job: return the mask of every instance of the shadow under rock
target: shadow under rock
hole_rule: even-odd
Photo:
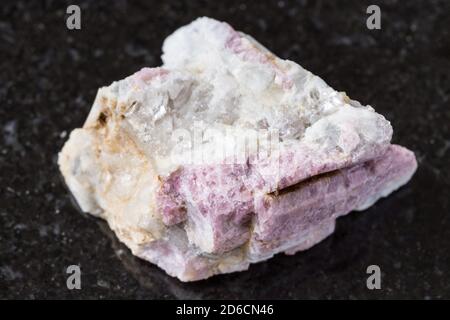
[[[113,249],[123,265],[142,286],[153,291],[169,294],[177,299],[279,299],[291,297],[290,291],[297,291],[304,283],[311,280],[319,285],[333,275],[346,271],[354,261],[361,260],[370,250],[369,246],[377,235],[374,231],[383,219],[384,213],[392,212],[389,207],[396,201],[383,201],[380,207],[370,209],[362,213],[353,212],[349,216],[338,219],[336,231],[329,237],[309,250],[290,256],[279,254],[267,261],[251,265],[248,271],[215,276],[198,282],[184,283],[166,274],[163,270],[152,264],[134,256],[128,248],[118,240],[105,221],[98,220],[101,230],[111,239]],[[324,295],[328,291],[324,288]]]

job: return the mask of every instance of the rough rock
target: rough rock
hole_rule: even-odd
[[[204,279],[216,274],[244,270],[252,263],[265,260],[280,252],[290,254],[310,248],[333,232],[336,218],[355,210],[364,210],[380,198],[386,196],[407,182],[416,170],[417,165],[413,152],[391,143],[392,128],[389,122],[372,108],[350,99],[345,93],[335,91],[321,79],[291,61],[279,59],[249,36],[236,31],[226,23],[207,18],[201,18],[177,30],[165,40],[163,47],[163,66],[159,68],[144,68],[131,76],[100,89],[83,128],[74,130],[59,156],[59,165],[68,186],[77,200],[82,210],[106,219],[118,238],[128,246],[134,254],[159,266],[171,275],[185,281]]]

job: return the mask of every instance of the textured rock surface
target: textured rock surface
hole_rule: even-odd
[[[163,48],[163,66],[159,68],[145,68],[125,79],[100,89],[90,113],[82,129],[73,130],[59,157],[60,167],[68,185],[83,210],[105,218],[120,240],[128,246],[134,254],[158,265],[170,274],[184,281],[199,280],[215,274],[244,270],[251,263],[268,259],[278,252],[292,253],[309,248],[333,232],[336,218],[353,210],[362,210],[407,182],[416,169],[415,157],[409,150],[390,144],[392,129],[389,122],[369,106],[364,106],[328,86],[325,82],[293,62],[279,59],[250,37],[234,30],[228,24],[202,17],[177,31],[166,39]],[[262,132],[277,132],[264,158],[227,138]],[[203,133],[204,140],[199,144],[194,140],[181,148],[172,135],[178,130]],[[204,139],[207,129],[220,134],[221,139]],[[242,150],[247,151],[242,162],[236,161]],[[257,136],[257,146],[267,142]],[[214,154],[219,149],[226,152]]]
[[[450,50],[448,32],[450,28],[450,4],[447,0],[425,1],[382,1],[382,32],[369,30],[365,26],[366,8],[372,1],[252,1],[201,2],[159,1],[78,1],[82,7],[83,30],[71,31],[64,28],[65,8],[59,2],[16,1],[3,3],[0,8],[2,45],[0,51],[6,58],[1,60],[0,121],[3,131],[2,136],[0,181],[4,189],[1,195],[2,207],[0,214],[0,297],[27,299],[133,298],[260,299],[414,299],[450,297],[450,243],[449,228],[450,158],[449,137]],[[419,165],[416,173],[408,184],[362,213],[350,214],[337,220],[335,232],[319,244],[293,256],[279,254],[265,262],[251,265],[248,272],[238,272],[211,278],[205,281],[184,283],[166,274],[162,269],[135,256],[122,244],[104,221],[79,212],[59,173],[56,156],[68,138],[67,133],[83,125],[99,87],[126,76],[144,66],[160,66],[161,44],[176,28],[204,15],[222,20],[262,41],[264,45],[281,57],[295,61],[323,78],[335,89],[344,90],[353,98],[373,106],[391,122],[395,130],[392,141],[414,150]],[[383,290],[367,290],[364,276],[367,266],[376,263],[383,269]],[[75,263],[83,267],[83,290],[67,290],[65,269]]]

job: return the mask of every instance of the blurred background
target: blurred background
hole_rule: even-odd
[[[135,298],[140,299],[207,298],[288,299],[370,299],[407,298],[421,299],[450,298],[450,220],[449,216],[450,165],[450,0],[415,1],[307,0],[287,1],[6,1],[2,0],[0,8],[0,298],[51,299]],[[364,212],[351,214],[338,220],[336,232],[322,243],[305,252],[292,256],[280,255],[269,261],[251,266],[250,271],[215,277],[205,281],[185,284],[168,276],[157,267],[133,257],[128,249],[119,243],[105,223],[79,212],[60,176],[56,163],[57,155],[72,129],[82,126],[99,87],[130,75],[143,66],[159,66],[162,42],[174,30],[200,16],[207,16],[228,22],[236,29],[251,35],[280,57],[294,61],[321,77],[336,90],[346,92],[352,98],[371,105],[391,122],[394,128],[393,141],[407,147],[415,152],[419,162],[418,172],[408,185]],[[82,270],[81,290],[68,290],[66,286],[66,267],[78,264]],[[368,290],[366,268],[372,264],[380,266],[382,274],[381,290]],[[81,7],[81,30],[68,30],[66,9],[71,3]],[[381,8],[381,30],[368,30],[366,9],[372,3]]]

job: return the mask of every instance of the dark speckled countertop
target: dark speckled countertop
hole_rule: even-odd
[[[147,298],[356,298],[450,298],[450,106],[450,2],[446,0],[414,1],[337,1],[281,1],[188,1],[90,1],[2,1],[0,11],[0,298]],[[162,42],[174,29],[204,15],[227,21],[238,29],[250,34],[283,58],[294,60],[325,79],[331,86],[366,104],[370,104],[391,121],[394,128],[394,141],[414,150],[419,162],[419,170],[408,185],[363,213],[354,213],[338,220],[336,233],[314,248],[294,256],[280,255],[269,261],[252,266],[248,272],[219,276],[197,283],[183,284],[153,266],[134,257],[111,233],[105,223],[78,211],[59,174],[56,163],[57,155],[72,129],[82,126],[98,88],[129,75],[142,67],[159,65]],[[65,26],[67,4],[80,4],[82,12],[82,30],[70,31]],[[81,265],[83,289],[70,291],[66,286],[66,267],[73,264]],[[366,267],[372,264],[380,265],[382,273],[382,289],[371,291],[366,288]],[[379,5],[382,13],[382,30],[366,29],[366,7],[372,3]]]

